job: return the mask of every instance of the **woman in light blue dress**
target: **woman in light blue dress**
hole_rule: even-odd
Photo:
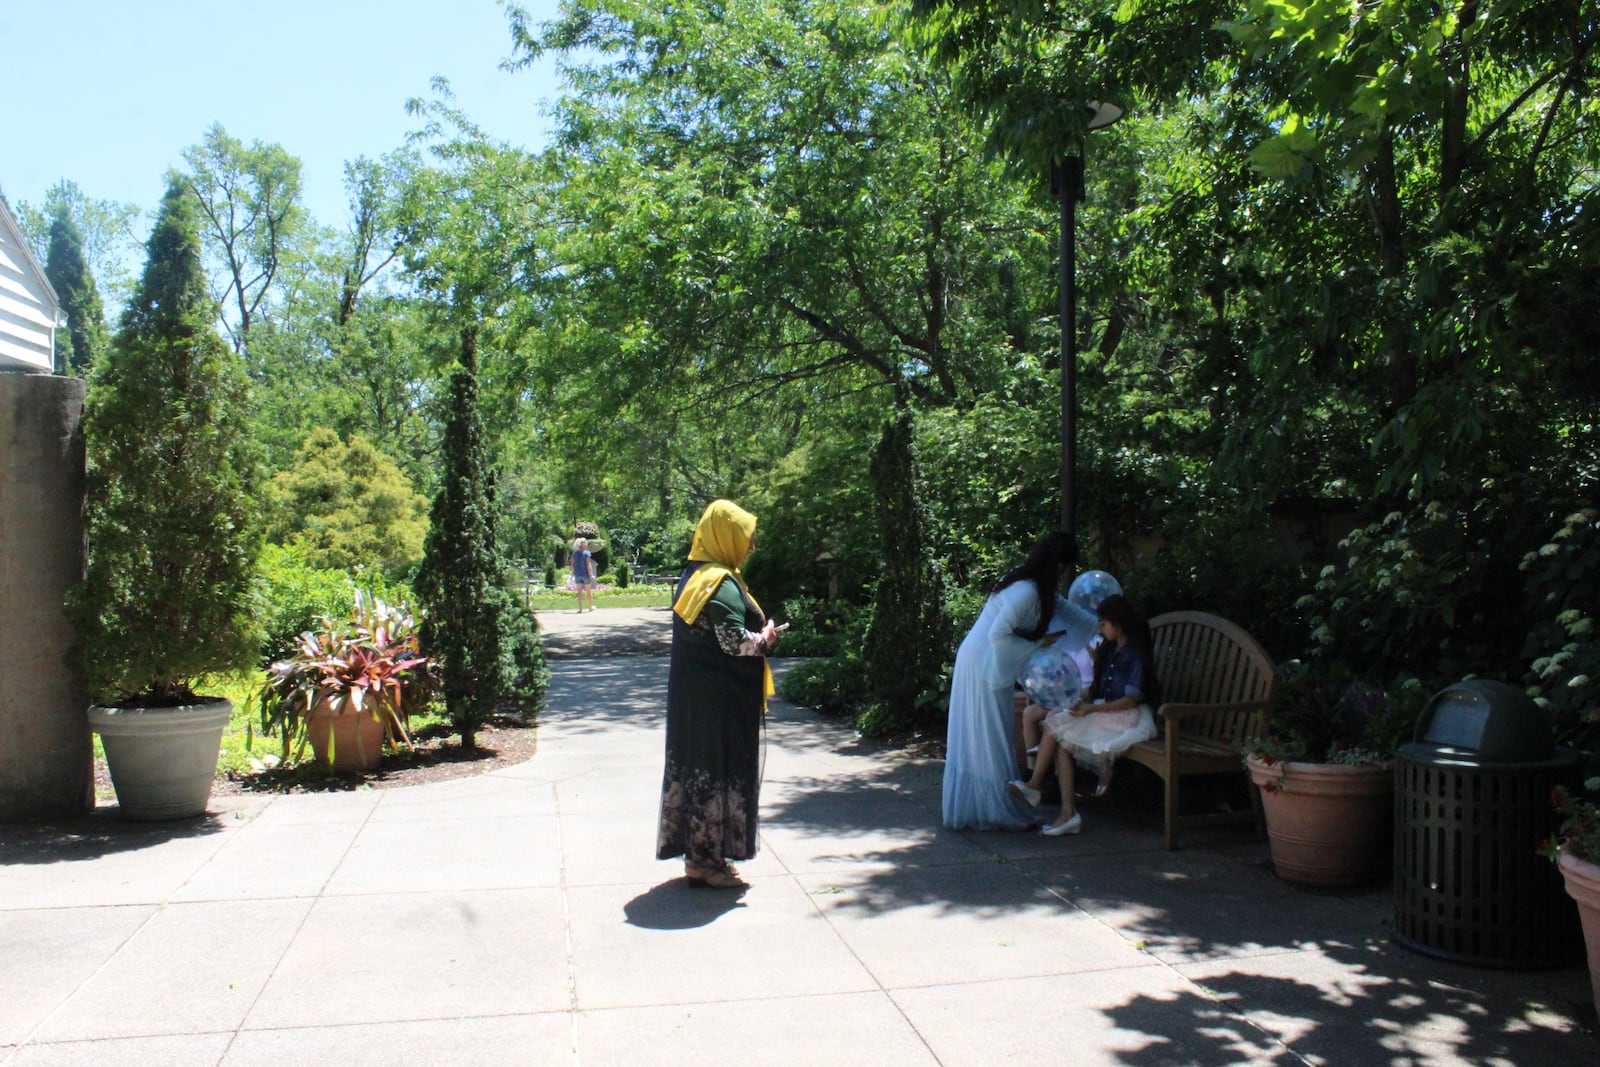
[[[1030,829],[1037,823],[1032,809],[1008,792],[1007,783],[1016,774],[1013,732],[1013,695],[1015,682],[1026,660],[1050,632],[1052,619],[1067,602],[1056,593],[1061,576],[1071,563],[1071,541],[1066,535],[1057,531],[1035,545],[1024,562],[1006,573],[996,584],[979,617],[959,647],[953,671],[942,801],[943,824],[950,829]]]

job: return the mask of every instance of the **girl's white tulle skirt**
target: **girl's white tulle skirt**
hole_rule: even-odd
[[[1108,771],[1120,755],[1135,744],[1153,738],[1156,733],[1153,712],[1149,705],[1143,704],[1136,708],[1113,712],[1091,712],[1077,718],[1065,710],[1055,711],[1046,717],[1043,724],[1073,756],[1077,764],[1098,774]]]

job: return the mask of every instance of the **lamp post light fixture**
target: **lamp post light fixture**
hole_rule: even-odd
[[[1060,272],[1059,311],[1061,338],[1061,501],[1060,528],[1071,540],[1074,559],[1077,547],[1075,474],[1076,468],[1076,285],[1075,280],[1076,230],[1076,206],[1085,196],[1082,145],[1077,152],[1066,154],[1052,166],[1051,185],[1060,207],[1059,268]],[[1086,132],[1107,128],[1123,117],[1123,108],[1109,102],[1089,101],[1085,106]]]

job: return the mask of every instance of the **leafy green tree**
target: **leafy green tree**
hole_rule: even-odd
[[[867,462],[897,381],[904,381],[912,411],[960,422],[989,396],[1040,396],[1056,372],[1052,338],[1054,215],[1040,183],[1018,184],[982,152],[982,132],[951,93],[949,81],[887,32],[867,5],[796,1],[721,4],[712,18],[669,4],[582,0],[542,27],[513,14],[522,59],[559,54],[573,92],[557,106],[558,144],[542,159],[550,268],[531,277],[526,290],[544,336],[529,382],[544,419],[537,460],[556,469],[559,493],[662,530],[712,496],[748,501],[761,516],[769,549],[752,561],[753,581],[782,598],[828,588],[831,559],[850,559],[879,538]],[[1027,430],[1054,432],[1056,401],[1046,395]],[[960,534],[979,542],[1007,524],[1001,520]],[[874,563],[847,569],[850,585],[873,576]],[[934,537],[923,550],[943,557],[947,538]]]
[[[45,263],[45,273],[56,293],[67,322],[66,345],[58,344],[58,369],[63,373],[81,376],[91,367],[103,347],[104,331],[103,310],[98,288],[85,260],[82,236],[68,214],[62,210],[51,222],[48,256]]]
[[[274,475],[271,485],[273,519],[266,533],[274,543],[298,546],[311,567],[354,571],[375,570],[391,576],[404,575],[420,562],[427,525],[427,501],[414,488],[395,462],[358,434],[343,442],[333,430],[319,427],[305,441],[296,455],[294,467]]]
[[[475,730],[488,720],[512,684],[515,666],[513,646],[506,640],[513,605],[500,583],[504,567],[497,545],[494,503],[494,472],[476,404],[476,327],[463,328],[460,365],[452,375],[444,436],[444,479],[432,506],[423,563],[415,584],[426,614],[421,633],[424,651],[441,665],[443,688],[449,715],[466,748],[476,747]]]
[[[185,150],[184,159],[191,169],[185,180],[198,198],[208,246],[222,268],[223,281],[219,301],[226,310],[221,320],[237,352],[246,350],[252,325],[262,316],[300,225],[301,162],[278,145],[256,141],[247,146],[229,135],[220,123],[213,123],[200,143]]]
[[[1584,370],[1596,341],[1593,323],[1562,317],[1596,282],[1600,258],[1588,236],[1598,196],[1588,174],[1597,103],[1578,88],[1596,73],[1598,29],[1582,3],[1417,5],[1395,0],[1304,5],[1281,0],[1195,0],[1189,3],[994,7],[971,0],[917,0],[917,31],[950,66],[963,97],[989,118],[992,139],[1022,165],[1036,168],[1082,135],[1025,121],[1041,95],[1066,104],[1108,94],[1131,106],[1133,124],[1175,122],[1178,150],[1156,158],[1178,164],[1133,224],[1151,228],[1179,289],[1162,287],[1179,348],[1199,357],[1197,389],[1210,392],[1220,471],[1241,481],[1279,475],[1272,463],[1321,452],[1340,458],[1371,444],[1374,464],[1324,473],[1361,479],[1350,496],[1455,494],[1500,467],[1558,466],[1591,451],[1582,410],[1595,400],[1595,377]],[[1214,30],[1166,34],[1178,25]]]
[[[93,692],[126,701],[166,706],[193,700],[193,683],[210,673],[251,666],[260,646],[251,612],[253,571],[257,548],[254,458],[247,444],[248,387],[240,362],[214,329],[216,306],[207,293],[193,203],[185,186],[174,180],[167,188],[148,247],[148,264],[118,333],[91,377],[83,430],[90,464],[87,483],[88,571],[72,600],[82,636],[82,657]]]
[[[38,259],[47,263],[52,228],[56,219],[69,219],[80,235],[81,255],[88,271],[104,289],[111,307],[120,308],[127,300],[137,279],[129,260],[136,252],[143,253],[142,243],[134,229],[142,213],[137,205],[91,198],[73,181],[62,179],[47,190],[42,206],[18,202],[15,212],[21,230]]]

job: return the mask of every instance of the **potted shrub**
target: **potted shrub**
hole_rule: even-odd
[[[1409,738],[1421,686],[1411,682],[1396,697],[1359,682],[1338,668],[1318,669],[1295,663],[1284,666],[1284,697],[1265,721],[1262,734],[1246,741],[1246,766],[1261,793],[1274,869],[1287,882],[1328,887],[1359,885],[1379,878],[1388,870],[1393,816],[1393,756],[1400,743]]]
[[[1600,808],[1590,797],[1600,792],[1600,776],[1585,782],[1586,797],[1572,797],[1565,788],[1557,787],[1553,797],[1555,806],[1562,819],[1555,836],[1545,847],[1545,853],[1556,859],[1568,894],[1576,901],[1586,945],[1592,995],[1596,1009],[1600,1012]]]
[[[354,612],[345,619],[321,618],[319,628],[301,633],[292,654],[271,664],[262,694],[262,729],[282,736],[284,758],[299,761],[309,740],[316,763],[338,772],[369,771],[377,768],[386,738],[409,745],[408,709],[427,697],[429,660],[420,654],[413,616],[405,607],[358,595]]]
[[[122,814],[137,819],[175,818],[203,814],[209,799],[222,733],[232,712],[230,701],[197,695],[194,687],[209,675],[250,668],[260,646],[249,612],[255,553],[255,473],[247,441],[247,381],[241,359],[216,331],[217,306],[208,293],[191,195],[176,178],[166,191],[151,238],[145,270],[113,342],[92,372],[83,430],[88,461],[85,523],[90,557],[85,577],[68,599],[78,631],[77,658],[97,704],[89,710],[90,726],[100,734]]]

